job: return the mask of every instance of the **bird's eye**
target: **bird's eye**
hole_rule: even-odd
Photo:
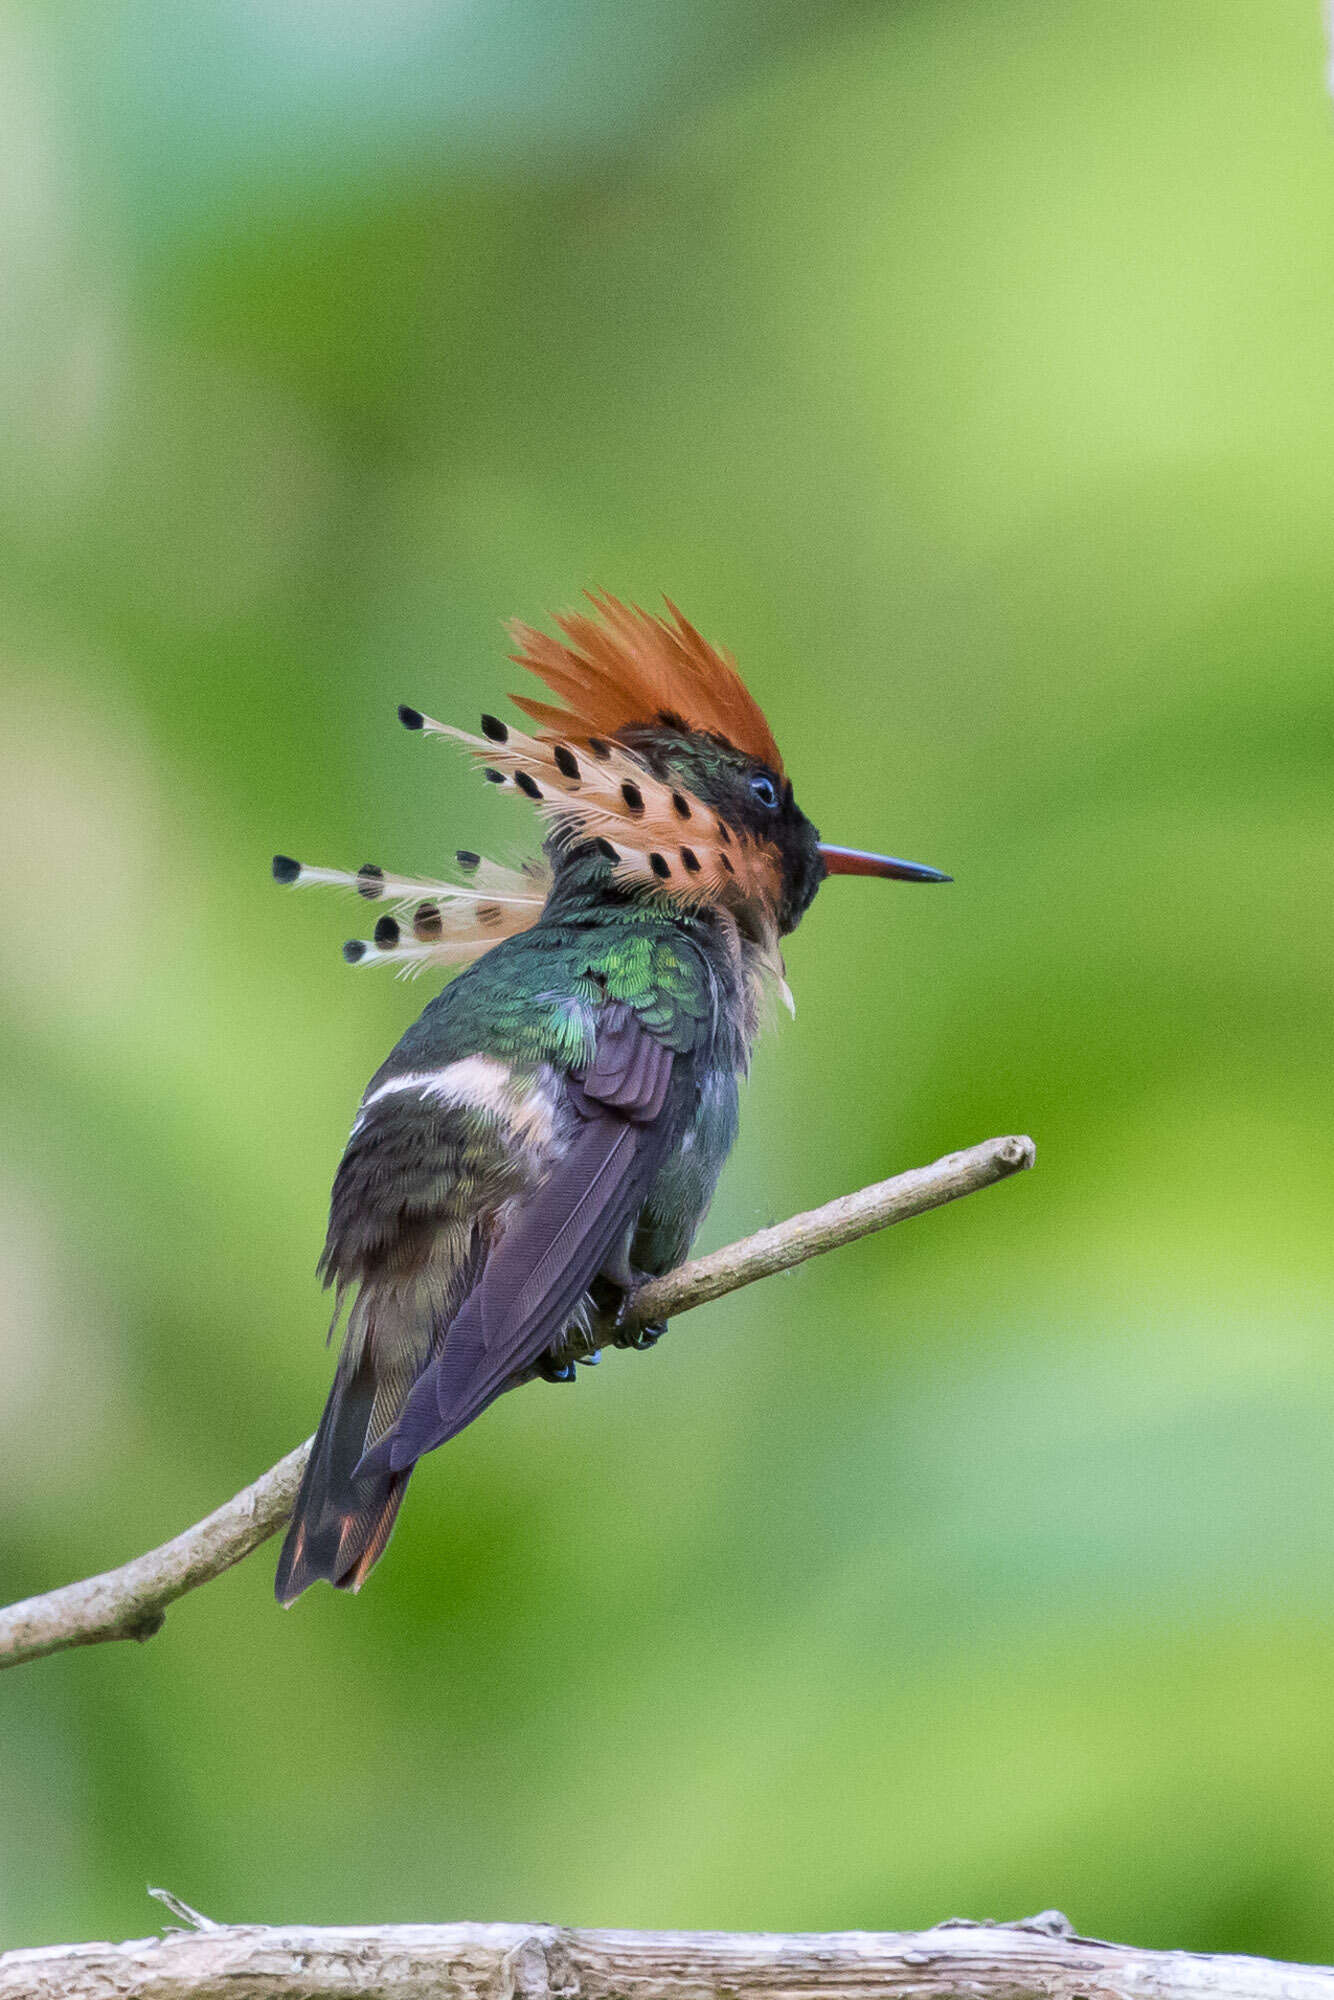
[[[750,788],[753,794],[761,804],[770,809],[776,809],[779,801],[776,787],[772,779],[766,775],[756,775],[750,779]]]

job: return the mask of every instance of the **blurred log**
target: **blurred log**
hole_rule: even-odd
[[[112,1570],[0,1609],[0,1669],[75,1646],[122,1639],[145,1640],[161,1628],[168,1604],[233,1566],[282,1527],[290,1516],[310,1446],[309,1439],[218,1509],[171,1540]],[[639,1289],[627,1328],[668,1318],[878,1230],[978,1190],[1033,1165],[1036,1149],[1028,1137],[996,1138],[833,1201],[682,1266]]]
[[[1334,1970],[1241,1957],[1144,1950],[1077,1937],[1057,1912],[1001,1927],[953,1923],[919,1933],[743,1934],[574,1930],[535,1925],[469,1924],[329,1928],[218,1926],[124,1943],[57,1946],[0,1955],[0,2000],[212,2000],[223,1994],[249,2000],[558,2000],[729,2000],[751,1994],[770,2000],[1079,2000],[1334,2000]]]

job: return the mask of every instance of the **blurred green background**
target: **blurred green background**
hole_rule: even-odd
[[[0,1587],[14,1597],[117,1562],[207,1511],[313,1427],[330,1373],[314,1267],[331,1175],[364,1080],[430,992],[339,962],[356,910],[271,887],[269,854],[431,871],[456,844],[522,853],[528,821],[394,722],[399,699],[465,722],[512,684],[500,621],[568,606],[587,583],[653,603],[664,590],[741,659],[822,832],[952,869],[948,891],[832,884],[788,952],[799,1012],[762,1045],[708,1244],[994,1132],[1032,1131],[1039,1171],[683,1320],[657,1352],[510,1398],[420,1471],[389,1556],[358,1601],[321,1591],[279,1614],[269,1549],[174,1611],[158,1640],[51,1658],[0,1680],[0,1925],[6,1945],[151,1930],[150,1880],[228,1921],[514,1918],[630,1926],[897,1927],[1063,1906],[1084,1931],[1152,1944],[1334,1957],[1334,1354],[1330,1333],[1331,633],[1334,629],[1334,137],[1315,0],[906,0],[900,5],[578,0],[59,0],[10,12],[0,62],[4,930],[0,1174]]]

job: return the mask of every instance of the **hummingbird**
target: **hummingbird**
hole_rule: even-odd
[[[334,1327],[350,1301],[339,1359],[277,1568],[276,1598],[288,1605],[316,1579],[357,1591],[385,1548],[414,1464],[476,1419],[506,1388],[527,1379],[574,1380],[570,1334],[610,1326],[610,1344],[649,1348],[666,1328],[635,1326],[631,1309],[638,1285],[684,1261],[738,1131],[738,1088],[771,993],[791,1004],[780,948],[829,874],[947,882],[938,869],[823,842],[799,807],[770,728],[728,653],[706,641],[669,600],[662,615],[589,592],[590,609],[558,617],[559,638],[516,622],[513,661],[538,675],[552,699],[513,695],[529,732],[486,714],[477,736],[402,706],[406,728],[464,746],[491,784],[535,807],[543,831],[541,858],[512,869],[459,849],[448,881],[396,876],[371,863],[353,873],[273,859],[279,883],[340,885],[387,907],[370,936],[344,945],[348,962],[466,968],[436,995],[369,1081],[335,1177],[319,1276],[335,1290]]]

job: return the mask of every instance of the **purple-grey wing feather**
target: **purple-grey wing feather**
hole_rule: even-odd
[[[392,1428],[362,1460],[356,1474],[399,1472],[464,1428],[563,1333],[587,1288],[640,1209],[672,1134],[664,1117],[673,1073],[673,1054],[642,1027],[631,1010],[614,1004],[604,1010],[591,1063],[569,1086],[578,1129],[564,1156],[518,1211],[487,1257],[477,1282],[450,1325],[441,1350],[417,1381]]]

